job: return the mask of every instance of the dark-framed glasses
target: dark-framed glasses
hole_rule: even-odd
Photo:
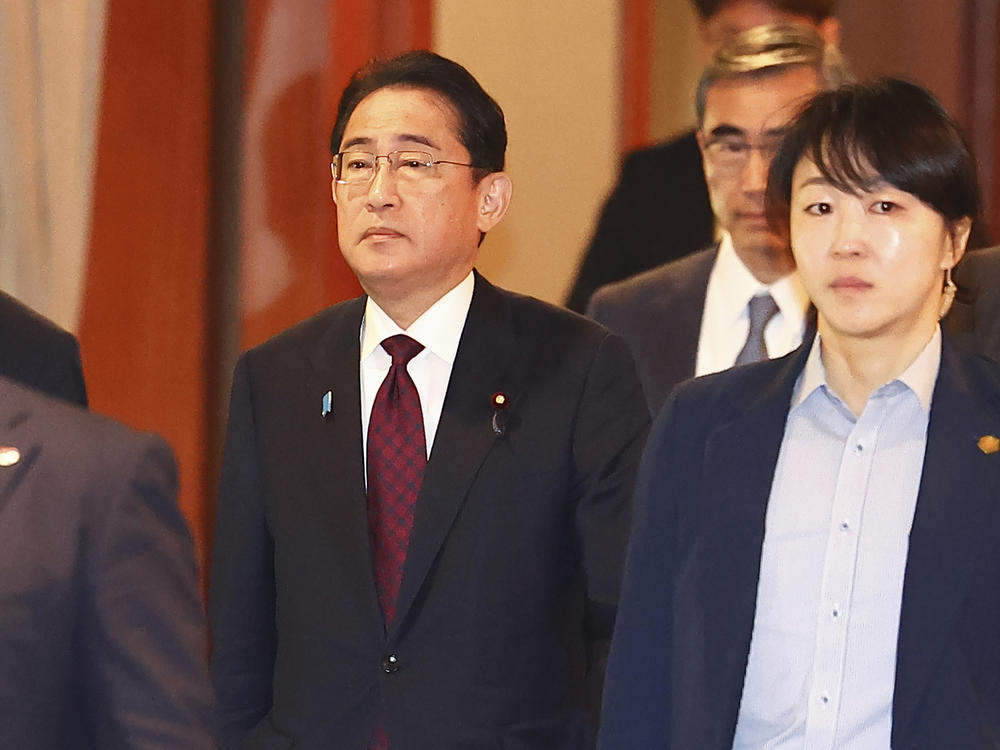
[[[334,154],[331,163],[334,179],[337,183],[351,185],[367,184],[373,180],[380,159],[385,159],[389,174],[400,180],[413,181],[436,177],[438,173],[438,166],[444,164],[476,168],[473,164],[433,158],[428,152],[405,150],[396,150],[380,156],[370,152],[352,150]]]
[[[705,151],[708,159],[718,168],[728,170],[736,170],[741,169],[746,165],[753,150],[758,150],[763,160],[768,163],[774,158],[782,142],[782,135],[776,135],[763,138],[759,143],[753,143],[744,137],[733,135],[705,135]]]

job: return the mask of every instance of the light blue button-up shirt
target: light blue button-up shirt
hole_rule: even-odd
[[[767,510],[753,633],[733,749],[804,750],[870,750],[889,747],[899,619],[908,544],[922,470],[931,400],[941,358],[940,329],[902,375],[873,392],[859,418],[828,387],[818,335],[794,390]]]

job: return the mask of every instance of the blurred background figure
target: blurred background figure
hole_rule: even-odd
[[[204,616],[191,537],[176,502],[176,469],[170,449],[158,437],[139,433],[0,377],[0,747],[24,750],[141,750],[210,750],[214,747]]]
[[[693,128],[668,141],[630,153],[625,158],[617,184],[604,205],[593,237],[584,255],[567,303],[570,308],[582,312],[594,291],[602,285],[622,279],[704,248],[712,242],[715,224],[702,167],[702,154]],[[704,64],[708,64],[718,49],[738,34],[758,25],[799,24],[813,28],[825,44],[836,46],[840,38],[840,25],[834,14],[836,0],[691,0],[698,16],[697,33],[700,56]]]

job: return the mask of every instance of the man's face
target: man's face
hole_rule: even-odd
[[[474,266],[480,232],[488,231],[500,218],[490,211],[490,184],[501,174],[489,175],[476,185],[470,167],[440,163],[415,179],[404,166],[394,171],[382,157],[370,182],[355,184],[331,183],[337,210],[339,244],[343,255],[365,289],[380,305],[399,305],[409,300],[426,300],[428,306],[458,284]],[[348,120],[339,151],[366,151],[379,156],[402,150],[427,152],[433,159],[469,164],[470,155],[457,136],[457,117],[449,103],[435,92],[417,88],[387,87],[373,92],[360,102]]]
[[[698,135],[702,151],[704,169],[714,215],[719,225],[731,234],[736,252],[751,270],[755,270],[754,256],[788,256],[789,271],[791,263],[786,241],[771,231],[764,215],[764,197],[770,163],[790,120],[804,101],[820,89],[819,77],[812,68],[797,66],[775,74],[718,81],[707,90],[704,119]]]
[[[719,48],[734,36],[756,26],[777,24],[786,25],[808,25],[816,29],[827,43],[837,46],[839,42],[839,24],[835,19],[827,18],[818,24],[811,16],[781,11],[763,0],[730,0],[711,16],[699,24],[700,51],[703,63],[707,63]]]

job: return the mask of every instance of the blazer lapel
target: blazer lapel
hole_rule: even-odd
[[[714,706],[715,719],[711,723],[712,742],[705,747],[730,747],[739,709],[756,608],[757,589],[767,506],[795,382],[802,368],[812,342],[808,339],[801,348],[772,364],[761,366],[760,372],[769,372],[774,378],[761,389],[759,381],[744,391],[731,394],[738,415],[711,435],[707,442],[704,464],[708,477],[698,523],[698,533],[703,541],[698,552],[698,567],[701,571],[699,600],[705,603],[705,616],[702,622],[706,662],[702,677],[706,705]],[[725,471],[715,471],[713,467],[725,467]]]
[[[382,617],[375,585],[367,517],[360,407],[360,327],[366,299],[361,297],[340,307],[327,330],[310,351],[306,352],[311,368],[302,393],[290,395],[299,404],[301,431],[299,445],[304,465],[309,467],[312,490],[307,494],[316,501],[315,516],[330,529],[329,537],[338,541],[328,547],[337,569],[345,571],[344,580],[355,581],[357,597],[374,623],[381,623]],[[324,397],[329,392],[329,413],[325,414]]]
[[[493,394],[502,393],[507,398],[502,417],[508,426],[515,419],[521,390],[521,379],[515,363],[517,354],[509,305],[501,293],[477,274],[474,293],[452,371],[442,413],[419,497],[397,604],[397,616],[391,626],[390,638],[398,631],[420,590],[482,463],[497,440],[504,439],[493,430]]]
[[[905,737],[925,685],[941,652],[940,648],[966,594],[975,559],[989,530],[982,520],[992,515],[990,508],[1000,490],[1000,455],[987,455],[976,446],[980,436],[1000,434],[1000,419],[996,395],[991,405],[972,389],[964,364],[946,339],[938,379],[933,398],[920,486],[910,537],[902,600],[893,710],[893,738]]]

